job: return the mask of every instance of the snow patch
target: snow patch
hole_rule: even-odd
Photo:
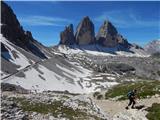
[[[2,52],[1,54],[7,59],[11,62],[17,65],[17,66],[21,66],[17,69],[19,70],[24,68],[29,65],[30,65],[29,61],[23,54],[18,51],[12,46],[13,44],[7,40],[7,39],[2,36],[2,34],[0,34],[0,38],[2,39],[0,39],[2,43],[6,46],[7,46],[6,49],[10,52]],[[15,55],[16,53],[16,58],[13,54],[13,51]]]
[[[133,47],[132,46],[129,50],[132,52],[126,51],[118,51],[118,48],[117,47],[113,48],[108,48],[97,45],[89,45],[79,46],[75,45],[68,47],[70,46],[60,45],[58,47],[59,52],[66,54],[82,54],[80,55],[88,54],[96,56],[115,56],[119,55],[119,56],[134,57],[132,56],[139,57],[149,57],[149,55],[142,49],[137,49]]]
[[[107,77],[107,79],[111,80],[115,80],[117,78],[111,77]]]

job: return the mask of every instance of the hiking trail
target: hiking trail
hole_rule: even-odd
[[[136,100],[136,104],[135,107],[137,108],[133,109],[129,108],[127,111],[125,108],[127,105],[129,101],[127,100],[122,101],[108,100],[97,100],[93,98],[93,101],[107,114],[112,118],[114,119],[112,120],[146,120],[148,119],[144,116],[146,116],[147,112],[145,109],[152,106],[153,103],[160,103],[160,96],[152,96],[154,97],[144,99]]]

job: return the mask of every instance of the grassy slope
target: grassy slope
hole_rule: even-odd
[[[126,83],[120,84],[110,89],[105,93],[105,97],[106,99],[111,98],[118,97],[118,100],[123,100],[127,99],[127,95],[128,91],[135,89],[139,90],[138,91],[138,96],[141,98],[146,98],[148,96],[152,96],[156,94],[159,94],[160,96],[160,81],[140,81],[142,82]]]
[[[146,116],[149,120],[160,120],[160,104],[156,103],[155,102],[152,106],[147,109],[148,113]]]

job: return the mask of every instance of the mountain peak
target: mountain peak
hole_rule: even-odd
[[[105,20],[103,25],[101,26],[105,31],[107,34],[116,35],[118,33],[115,27],[110,21],[106,20]]]
[[[60,38],[61,36],[60,44],[71,45],[75,44],[80,45],[84,45],[97,44],[106,47],[115,47],[119,45],[125,48],[128,48],[130,44],[128,43],[126,39],[124,39],[122,35],[118,34],[118,32],[114,25],[108,20],[105,20],[101,26],[97,35],[95,39],[95,36],[94,25],[89,16],[85,16],[81,21],[77,27],[76,33],[74,37],[73,26],[72,24],[66,27],[64,31],[62,32],[61,33]]]
[[[36,46],[36,43],[39,43],[32,37],[32,33],[28,31],[25,31],[21,25],[20,24],[16,16],[10,6],[9,6],[4,2],[2,0],[1,5],[1,32],[3,36],[4,37],[12,43],[22,48],[23,49],[31,52],[35,55],[41,58],[46,58],[46,57],[42,51]]]
[[[85,16],[79,24],[77,28],[76,35],[75,34],[76,39],[76,43],[80,45],[91,44],[95,42],[95,38],[94,25],[93,23],[88,16]]]
[[[109,20],[105,20],[101,26],[98,33],[96,37],[98,43],[103,46],[108,47],[113,47],[120,46],[124,48],[129,48],[130,45],[127,40],[123,38],[123,36],[119,34],[116,28]]]
[[[69,24],[71,25],[65,27],[65,30],[60,33],[60,43],[59,44],[71,45],[76,43],[75,42],[73,27],[73,24]]]
[[[12,42],[19,45],[23,45],[27,43],[27,41],[23,38],[25,38],[24,31],[22,27],[17,19],[17,18],[10,6],[9,6],[4,2],[2,0],[1,5],[1,14],[2,12],[1,16],[2,14],[1,18],[1,22],[2,26],[1,27],[1,31],[4,37],[5,37]],[[23,40],[20,40],[21,39]]]
[[[111,22],[109,20],[104,20],[104,25],[107,25]]]
[[[85,20],[90,21],[90,20],[89,16],[86,16],[82,19]]]

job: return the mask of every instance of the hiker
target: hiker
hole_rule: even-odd
[[[129,102],[128,106],[126,108],[127,110],[129,106],[132,105],[131,108],[134,109],[134,105],[136,104],[136,100],[135,102],[136,98],[137,94],[136,96],[137,92],[137,90],[135,89],[133,90],[128,92],[127,97],[128,95]]]

